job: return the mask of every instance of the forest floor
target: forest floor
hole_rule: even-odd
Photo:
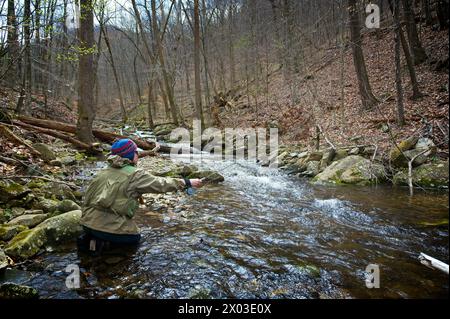
[[[337,47],[322,51],[320,62],[304,67],[309,72],[301,72],[293,82],[296,92],[292,90],[281,70],[271,75],[269,82],[269,92],[259,98],[258,106],[256,106],[254,97],[249,98],[245,93],[245,88],[241,90],[239,99],[233,102],[236,107],[222,111],[220,115],[223,126],[228,127],[242,126],[265,127],[275,124],[279,129],[282,144],[299,144],[312,147],[316,135],[315,126],[320,125],[324,133],[333,144],[340,146],[348,146],[358,144],[376,144],[381,152],[386,152],[392,145],[393,139],[397,143],[419,130],[428,131],[428,135],[438,147],[440,156],[448,159],[448,121],[449,99],[448,56],[448,31],[434,31],[427,27],[422,27],[421,39],[429,60],[415,67],[423,98],[413,101],[410,97],[412,93],[406,62],[402,59],[402,81],[404,89],[404,102],[406,125],[400,128],[396,123],[396,97],[393,31],[386,29],[366,33],[363,38],[364,55],[373,92],[380,102],[373,110],[362,110],[361,103],[351,49],[347,47],[342,57],[341,50]],[[297,96],[293,100],[292,93]]]

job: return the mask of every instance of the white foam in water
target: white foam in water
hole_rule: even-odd
[[[318,208],[333,209],[342,208],[344,205],[344,203],[338,199],[332,198],[334,199],[324,199],[326,200],[315,199],[313,205]]]

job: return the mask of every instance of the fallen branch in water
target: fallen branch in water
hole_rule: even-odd
[[[438,260],[423,253],[420,253],[419,257],[418,257],[421,263],[426,266],[433,269],[437,269],[447,274],[448,276],[449,272],[449,265],[442,262]]]

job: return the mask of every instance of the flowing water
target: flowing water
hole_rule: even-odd
[[[217,170],[227,179],[222,185],[207,185],[193,196],[182,198],[178,209],[169,213],[162,211],[155,213],[142,212],[136,217],[143,234],[142,244],[135,250],[116,255],[95,258],[79,254],[72,245],[42,254],[22,272],[9,274],[10,279],[38,288],[43,298],[338,298],[413,298],[448,297],[448,276],[419,264],[417,256],[422,252],[448,263],[448,192],[417,191],[411,198],[407,189],[384,186],[373,187],[313,186],[308,181],[288,176],[279,171],[244,162],[205,162],[198,166]],[[65,270],[69,264],[79,265],[81,275],[81,289],[68,290],[64,284],[68,274]],[[370,264],[377,264],[380,270],[380,289],[367,289],[365,282],[366,277],[365,268]]]

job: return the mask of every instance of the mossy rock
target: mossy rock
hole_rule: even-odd
[[[52,149],[47,145],[42,143],[35,143],[34,145],[33,143],[33,148],[37,150],[41,155],[41,157],[44,161],[49,162],[56,159],[56,156]]]
[[[357,155],[352,155],[338,161],[334,162],[321,173],[316,176],[313,180],[313,183],[319,184],[323,183],[346,184],[369,185],[384,181],[386,177],[386,172],[383,165],[375,163],[373,163],[369,160]]]
[[[8,222],[8,225],[22,225],[31,228],[36,226],[45,220],[48,216],[48,214],[29,214],[25,215],[19,216],[15,218]]]
[[[412,179],[413,185],[416,185],[427,188],[448,188],[449,184],[449,161],[438,161],[436,162],[428,163],[415,168],[412,171]],[[394,185],[408,185],[408,174],[407,169],[400,171],[394,176],[393,181]]]
[[[22,225],[0,225],[0,241],[4,241],[5,242],[10,240],[19,233],[28,229],[26,226]]]
[[[37,254],[42,248],[72,240],[81,234],[82,230],[80,223],[82,212],[78,210],[52,217],[46,220],[35,228],[21,232],[12,239],[4,249],[6,254],[11,257],[21,260],[29,258]]]
[[[38,291],[34,288],[22,285],[20,285],[13,283],[5,283],[0,285],[0,299],[38,299],[39,295]]]
[[[59,201],[45,198],[40,197],[37,202],[34,206],[35,209],[40,209],[44,211],[46,213],[53,213],[58,210],[60,203]]]
[[[393,147],[390,152],[389,157],[391,163],[395,166],[400,157],[403,157],[402,152],[404,152],[413,149],[414,147],[417,143],[420,137],[416,136],[412,136],[399,143],[397,147]]]
[[[348,151],[344,149],[338,149],[336,152],[335,157],[334,155],[333,161],[338,161],[348,156]]]
[[[0,202],[8,203],[10,201],[14,199],[19,199],[24,197],[29,193],[32,191],[28,188],[22,185],[12,181],[4,180],[0,180]]]
[[[64,213],[76,210],[80,210],[81,208],[78,204],[71,200],[64,200],[60,202],[57,208],[58,211],[62,213]]]

